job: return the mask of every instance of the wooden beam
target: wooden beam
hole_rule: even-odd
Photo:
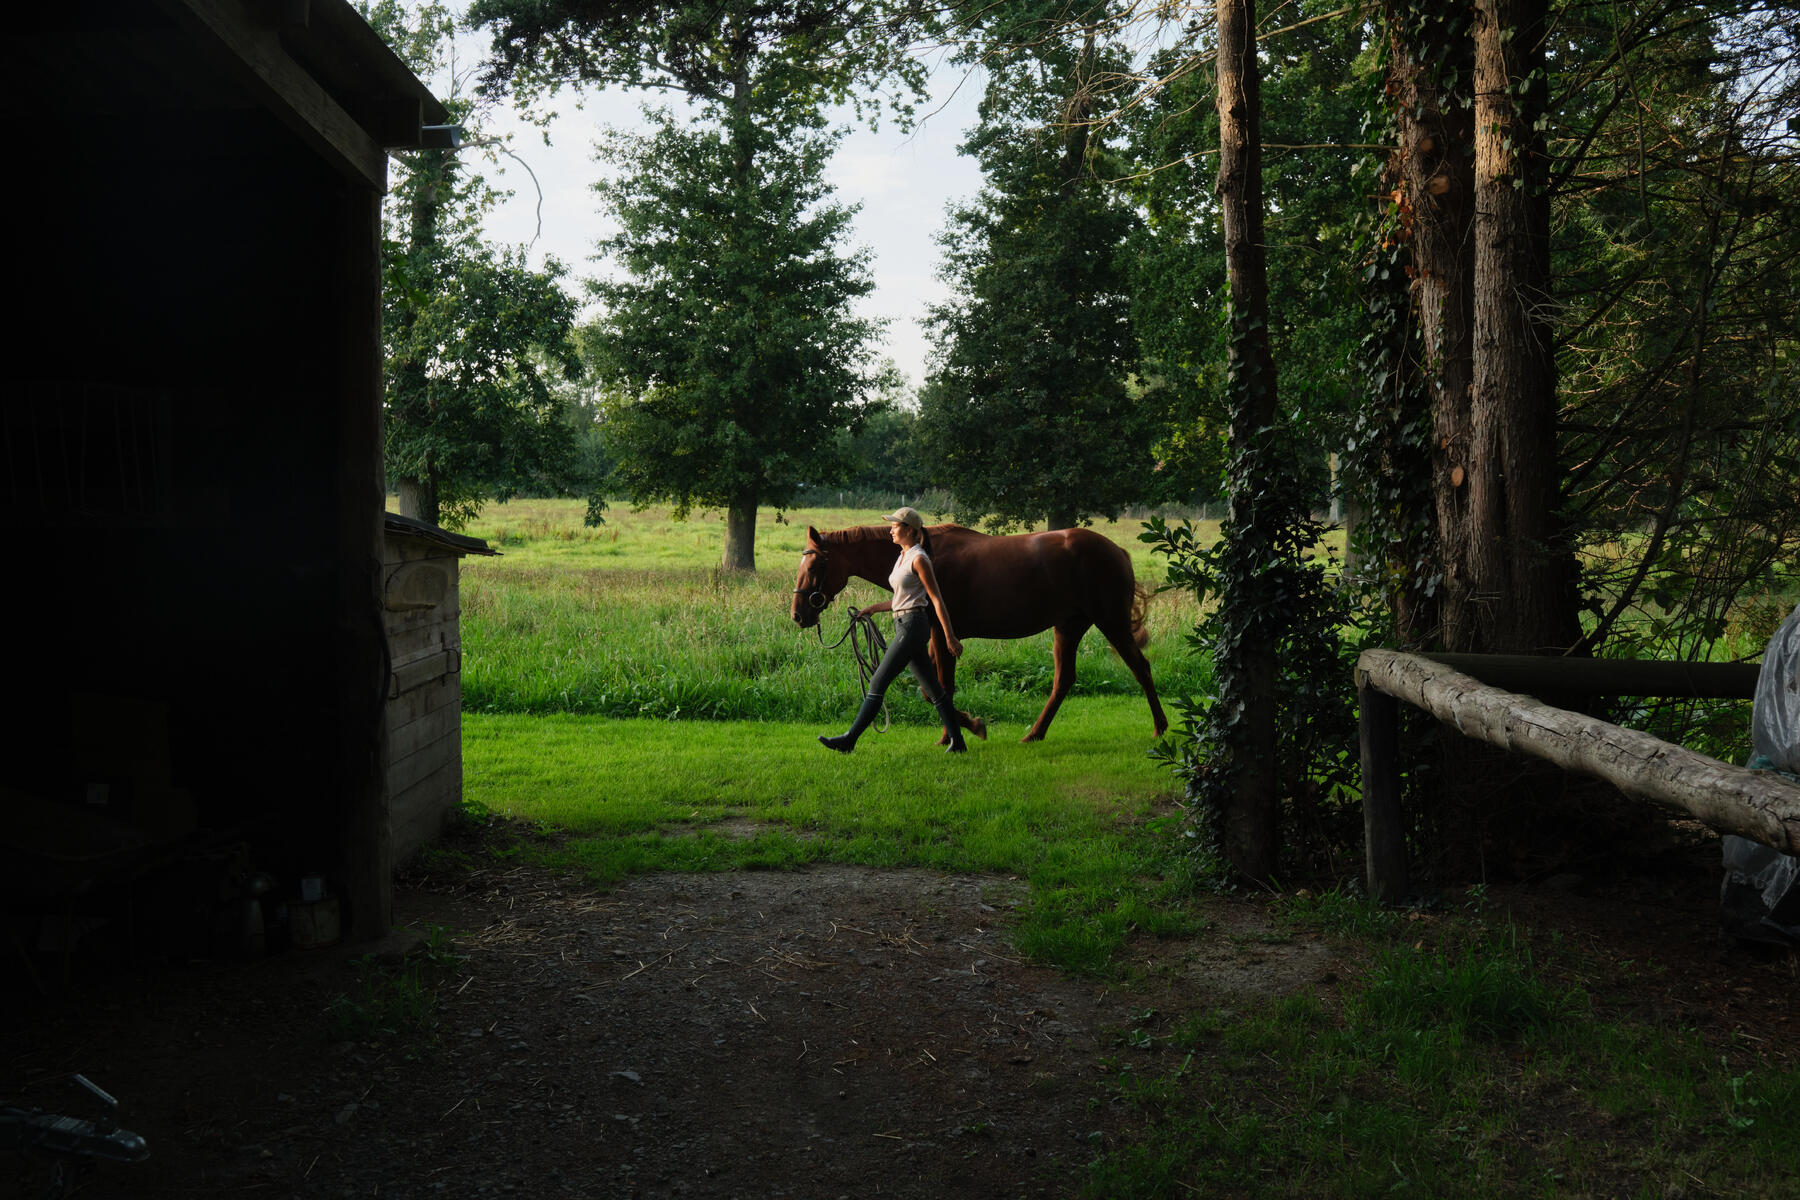
[[[216,55],[258,101],[337,170],[354,177],[378,193],[386,192],[386,151],[284,49],[278,29],[254,22],[240,0],[160,0],[161,6],[190,34]]]
[[[1420,707],[1467,735],[1511,751],[1533,755],[1568,769],[1601,778],[1628,794],[1649,799],[1687,813],[1717,831],[1739,835],[1788,854],[1800,854],[1800,785],[1774,772],[1732,766],[1642,733],[1550,706],[1526,696],[1503,691],[1425,657],[1384,650],[1366,650],[1359,657],[1356,673],[1358,689],[1372,688]]]
[[[1385,904],[1404,903],[1410,890],[1400,793],[1398,700],[1373,687],[1359,686],[1359,733],[1363,783],[1366,884],[1370,898]]]
[[[339,649],[336,710],[345,884],[351,906],[346,934],[355,942],[385,935],[392,920],[392,836],[388,776],[386,697],[389,669],[382,589],[385,528],[381,388],[380,194],[350,185],[336,201],[335,294],[340,297],[334,351],[338,366],[333,431],[335,435],[338,508],[332,519],[337,588]]]
[[[1495,687],[1540,696],[1547,694],[1606,696],[1685,697],[1740,699],[1750,700],[1754,695],[1761,668],[1758,663],[1705,663],[1513,655],[1444,654],[1434,653],[1419,655]]]

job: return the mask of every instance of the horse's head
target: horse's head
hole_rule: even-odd
[[[848,567],[841,554],[835,558],[812,526],[807,529],[807,544],[801,553],[801,561],[794,590],[791,616],[801,628],[816,626],[824,610],[846,586],[849,576]]]

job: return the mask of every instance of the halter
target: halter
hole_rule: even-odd
[[[810,590],[799,588],[793,589],[793,595],[806,595],[808,604],[815,610],[822,610],[830,604],[831,597],[826,596],[820,588],[816,587]],[[828,558],[828,552],[823,548],[809,546],[801,551],[802,559],[813,554],[819,557],[821,567]]]

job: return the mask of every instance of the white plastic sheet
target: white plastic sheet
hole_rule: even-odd
[[[1721,895],[1721,920],[1727,931],[1748,939],[1785,944],[1800,944],[1800,859],[1731,834],[1722,837],[1725,874]],[[1800,609],[1799,605],[1777,630],[1765,651],[1753,706],[1751,767],[1800,775]]]

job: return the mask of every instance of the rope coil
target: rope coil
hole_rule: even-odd
[[[832,651],[849,640],[857,663],[859,682],[859,695],[866,695],[868,683],[886,651],[887,643],[873,617],[851,606],[848,610],[849,623],[844,634],[828,646],[824,645],[821,624],[814,627],[821,645]],[[886,732],[890,726],[886,702],[883,696],[880,732]]]

